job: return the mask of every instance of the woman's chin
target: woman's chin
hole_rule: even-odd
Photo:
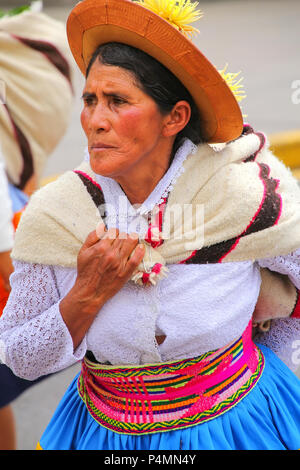
[[[106,159],[104,154],[101,155],[100,152],[91,152],[90,155],[90,165],[94,173],[104,176],[110,177],[116,170],[115,165],[112,165],[112,163],[110,159]]]
[[[112,178],[117,175],[120,174],[120,169],[110,164],[106,164],[103,162],[96,162],[91,160],[90,164],[92,169],[94,173],[105,177],[109,177]]]

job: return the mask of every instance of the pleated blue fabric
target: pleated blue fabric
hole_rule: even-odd
[[[253,389],[233,408],[221,415],[207,422],[184,429],[137,436],[116,433],[101,426],[92,418],[78,394],[76,376],[61,401],[53,417],[40,440],[40,447],[45,450],[285,450],[295,450],[300,449],[300,380],[271,350],[264,346],[259,345],[265,357],[265,367],[261,377]]]

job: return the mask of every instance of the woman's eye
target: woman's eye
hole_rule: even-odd
[[[112,96],[111,98],[113,103],[117,105],[120,105],[126,103],[126,100],[118,96]]]
[[[90,106],[93,105],[94,101],[94,99],[92,98],[86,98],[84,99],[84,103],[86,106]]]

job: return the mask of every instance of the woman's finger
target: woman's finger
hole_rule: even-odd
[[[107,231],[104,223],[99,223],[96,228],[96,230],[94,230],[88,234],[88,235],[82,246],[81,250],[83,250],[89,248],[93,246],[102,238],[106,231]]]
[[[118,237],[119,233],[119,230],[116,228],[111,228],[107,230],[106,230],[103,236],[102,236],[101,240],[109,240],[111,243],[112,244],[115,242]]]
[[[81,249],[83,250],[91,247],[96,244],[99,240],[99,238],[96,232],[96,230],[90,232],[87,237],[83,244]]]
[[[101,239],[106,231],[106,227],[104,223],[100,222],[97,226],[96,229],[96,233],[99,239]]]
[[[137,243],[139,239],[139,237],[137,233],[131,233],[129,234],[125,232],[121,232],[119,233],[114,246],[117,248],[118,247],[121,251],[122,249],[122,247],[127,245],[129,243]]]
[[[129,233],[131,234],[126,234],[126,237],[121,237],[121,233],[120,235],[118,245],[119,254],[120,258],[125,260],[126,263],[128,259],[131,255],[134,249],[137,245],[139,241],[139,237],[137,233]]]
[[[132,254],[128,260],[125,267],[125,271],[126,275],[131,276],[131,275],[143,259],[145,252],[145,246],[142,244],[138,244],[132,253]]]

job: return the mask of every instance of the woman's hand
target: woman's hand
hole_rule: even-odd
[[[271,271],[266,268],[261,268],[261,278],[262,280],[260,292],[256,306],[253,315],[253,325],[255,326],[259,323],[265,322],[265,321],[277,318],[286,318],[290,316],[296,303],[297,297],[297,292],[295,287],[287,276]]]
[[[105,230],[104,223],[97,230],[90,233],[80,251],[78,255],[77,268],[77,278],[74,286],[78,294],[80,294],[80,299],[85,311],[90,314],[97,313],[99,309],[106,301],[117,293],[130,278],[144,256],[144,249],[143,245],[138,246],[138,238],[137,234],[131,234],[121,233],[116,229]]]
[[[60,304],[60,311],[73,339],[74,349],[79,345],[92,322],[95,317],[104,304],[119,291],[130,278],[142,260],[144,253],[144,245],[139,245],[137,234],[127,234],[123,232],[119,233],[117,229],[106,230],[103,224],[94,231],[89,234],[78,254],[77,261],[77,277],[74,286]]]

